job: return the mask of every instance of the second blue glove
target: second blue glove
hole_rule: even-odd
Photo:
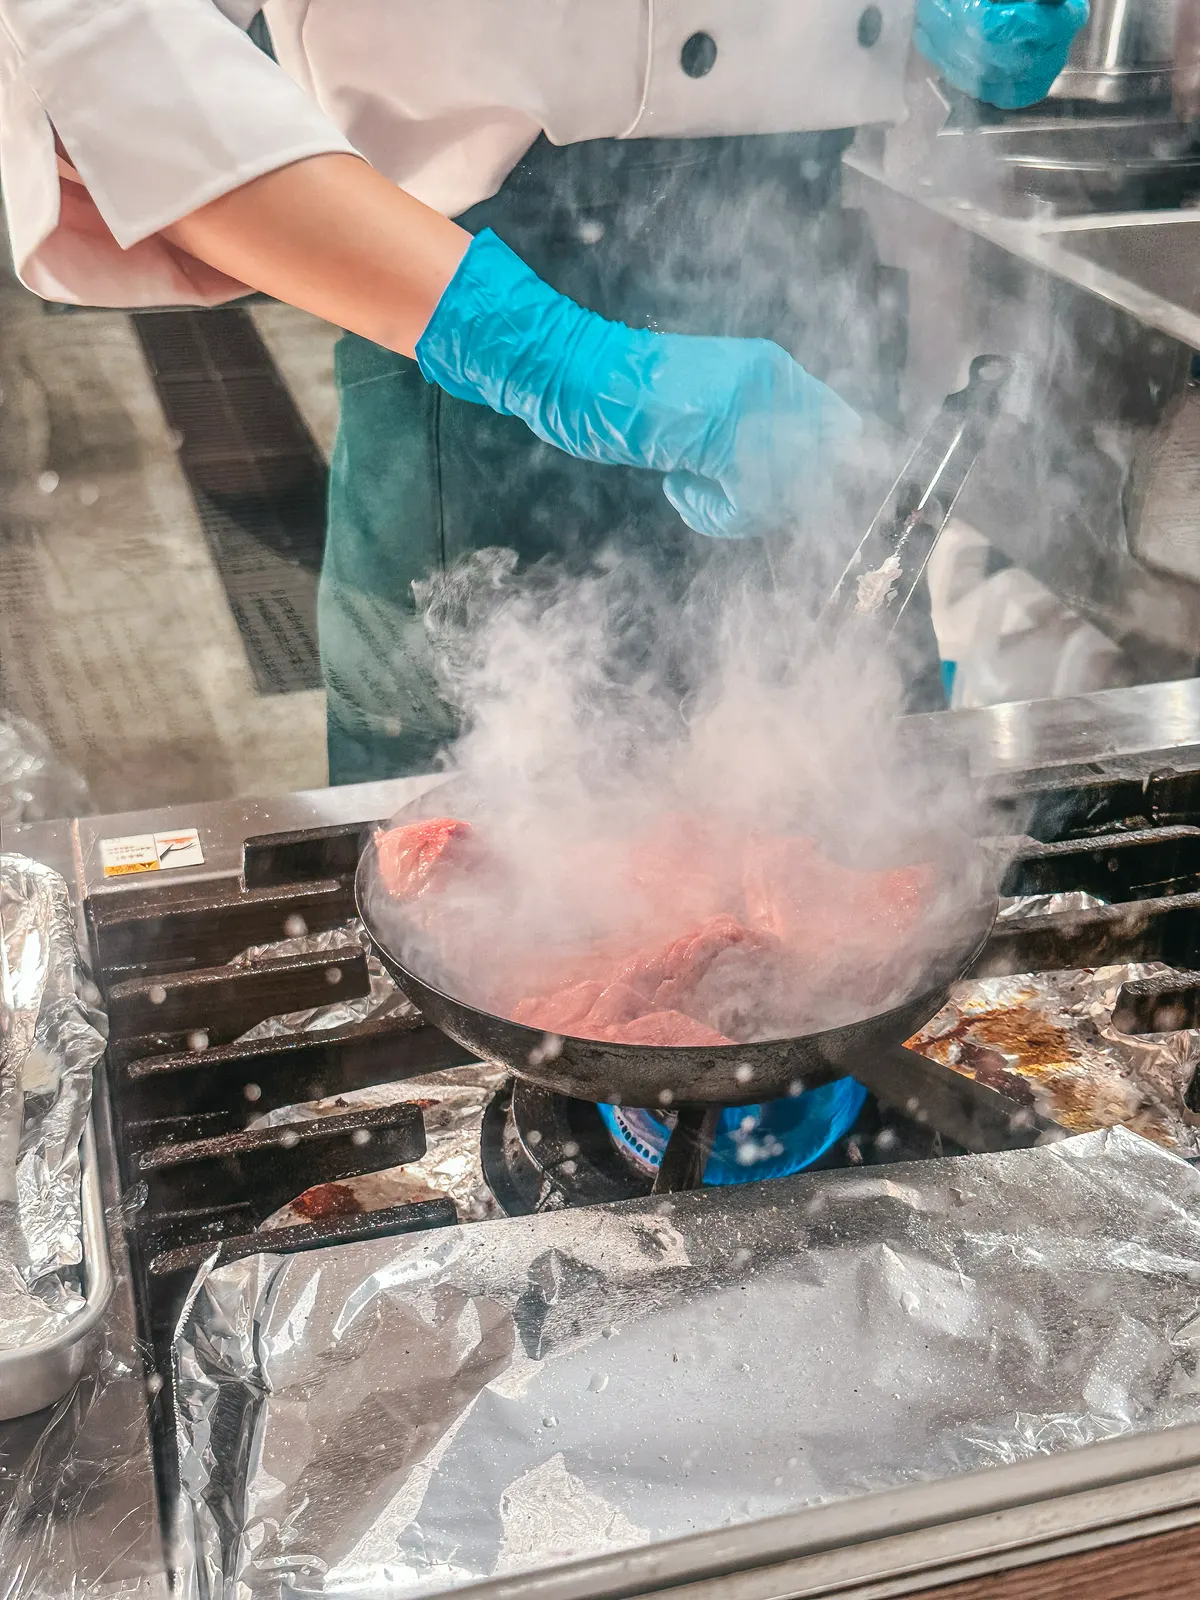
[[[1023,108],[1044,98],[1065,65],[1072,40],[1088,19],[1088,0],[1062,0],[1058,4],[1027,0],[918,0],[914,36],[915,47],[937,68],[952,86],[973,97],[1005,109]]]

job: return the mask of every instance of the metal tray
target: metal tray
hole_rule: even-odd
[[[81,1144],[81,1210],[82,1216],[84,1307],[67,1326],[50,1339],[19,1349],[0,1352],[0,1422],[32,1414],[55,1403],[67,1394],[82,1373],[97,1348],[114,1283],[108,1250],[93,1125],[89,1117]]]

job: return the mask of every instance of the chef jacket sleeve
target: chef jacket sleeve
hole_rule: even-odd
[[[245,0],[0,0],[0,180],[16,270],[26,285],[49,298],[93,304],[213,303],[245,290],[199,263],[184,263],[156,236],[163,227],[258,176],[313,154],[354,151],[334,122],[243,31],[258,7]],[[55,129],[85,187],[60,181],[54,146]]]

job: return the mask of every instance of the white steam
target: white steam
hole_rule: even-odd
[[[806,965],[730,957],[706,982],[713,1027],[738,1026],[740,1039],[815,1031],[879,1011],[920,989],[926,974],[974,928],[988,886],[974,844],[972,802],[963,775],[914,745],[901,719],[903,680],[881,643],[860,630],[829,637],[813,625],[810,575],[724,551],[680,595],[637,560],[608,561],[581,578],[544,564],[518,576],[511,552],[481,551],[430,582],[420,596],[448,698],[463,720],[463,732],[447,754],[453,785],[426,798],[421,813],[465,816],[474,826],[490,862],[459,875],[414,911],[390,903],[377,909],[390,941],[410,969],[460,999],[505,1014],[521,999],[591,975],[632,951],[685,934],[715,909],[744,917],[741,850],[751,836],[812,835],[825,855],[846,866],[871,869],[927,862],[937,868],[928,912],[885,970],[865,970],[861,951],[834,942]],[[648,841],[655,861],[651,882],[629,862],[644,859]]]

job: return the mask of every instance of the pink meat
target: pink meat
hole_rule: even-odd
[[[509,1013],[517,1021],[548,1032],[616,1042],[662,1046],[716,1046],[732,1042],[723,1029],[738,1038],[753,1038],[774,1009],[790,1017],[787,998],[841,983],[848,972],[864,983],[894,960],[928,908],[934,882],[933,868],[923,864],[882,871],[857,871],[830,861],[810,837],[753,837],[732,842],[690,818],[670,818],[634,850],[634,875],[648,910],[636,913],[641,927],[689,925],[683,913],[698,905],[716,907],[678,937],[646,944],[622,958],[609,944],[551,963],[542,980],[548,991],[520,1001]],[[744,921],[729,911],[744,909]]]
[[[554,994],[524,999],[513,1008],[512,1017],[514,1021],[552,1033],[565,1034],[576,1033],[603,992],[604,984],[591,980],[573,985]]]
[[[752,923],[789,943],[798,931],[806,930],[820,896],[820,870],[826,863],[813,839],[806,837],[755,837],[748,842],[744,865],[743,888],[747,916]]]
[[[821,966],[849,958],[865,961],[885,959],[910,934],[928,907],[935,874],[929,863],[876,871],[862,871],[841,866],[822,855],[813,840],[802,837],[754,838],[747,851],[744,887],[747,912],[753,922],[779,939],[797,956]]]
[[[636,1019],[610,1028],[603,1036],[607,1041],[644,1045],[676,1047],[726,1045],[733,1042],[706,1025],[676,1010],[665,1009],[651,1012]]]
[[[600,993],[585,1019],[586,1028],[604,1028],[627,1023],[643,1014],[647,1008],[646,998],[641,992],[627,984],[618,981],[611,983]],[[585,1032],[585,1036],[593,1035]]]
[[[709,919],[700,926],[664,945],[635,953],[617,968],[614,979],[640,992],[652,1003],[647,1009],[674,1010],[689,995],[717,958],[726,950],[745,944],[766,944],[761,931],[749,929],[729,915],[719,915]]]
[[[380,874],[389,894],[402,899],[412,899],[435,887],[444,874],[445,868],[469,863],[468,841],[472,839],[472,829],[468,822],[447,818],[422,819],[404,826],[377,832],[375,838]]]
[[[643,903],[648,923],[666,928],[699,923],[736,907],[740,896],[741,863],[744,837],[711,820],[675,813],[667,815],[633,844],[628,857],[628,878]]]

